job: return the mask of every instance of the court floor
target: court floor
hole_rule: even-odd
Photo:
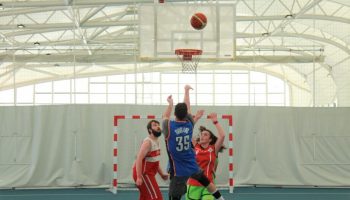
[[[240,187],[234,189],[234,194],[229,194],[227,190],[221,190],[226,200],[299,200],[350,200],[350,188],[309,188],[305,189],[293,188],[266,188],[244,187]],[[138,190],[119,190],[118,194],[114,195],[105,189],[38,189],[32,190],[24,189],[26,190],[10,189],[2,189],[0,192],[0,200],[138,200]],[[168,199],[166,189],[162,192],[163,194],[164,200]]]

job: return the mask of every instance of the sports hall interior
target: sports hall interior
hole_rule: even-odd
[[[204,108],[205,116],[196,123],[216,130],[206,115],[215,111],[226,133],[225,146],[232,148],[219,154],[219,161],[215,183],[222,192],[225,199],[244,200],[268,199],[273,200],[288,199],[346,200],[350,198],[350,0],[117,0],[0,0],[0,200],[62,199],[138,199],[138,191],[132,178],[132,166],[142,141],[147,135],[146,126],[150,116],[160,121],[167,105],[167,96],[172,95],[174,103],[183,102],[185,85],[191,85],[190,98],[192,113]],[[166,169],[168,160],[163,139],[161,135],[161,166]],[[165,200],[169,182],[157,177]],[[205,21],[193,22],[193,16],[199,13],[205,16]],[[198,134],[197,124],[194,129],[194,135]],[[118,140],[113,136],[117,131]]]

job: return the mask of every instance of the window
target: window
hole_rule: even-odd
[[[0,91],[0,105],[9,105],[13,104],[14,98],[14,92],[17,92],[16,99],[16,103],[20,105],[65,104],[77,103],[80,104],[136,104],[157,105],[167,105],[167,97],[171,94],[175,102],[183,101],[183,89],[186,84],[191,84],[195,90],[190,95],[192,105],[223,105],[228,106],[232,105],[251,106],[289,106],[289,96],[290,96],[287,85],[284,81],[276,77],[260,72],[237,70],[223,70],[219,71],[201,72],[197,74],[183,74],[172,72],[167,73],[151,72],[132,74],[126,74],[73,79],[54,81],[21,87],[16,90],[8,90]]]

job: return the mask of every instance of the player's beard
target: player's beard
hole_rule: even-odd
[[[161,131],[156,131],[152,129],[152,132],[155,137],[160,137],[161,133]]]

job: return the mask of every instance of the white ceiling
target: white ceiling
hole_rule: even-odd
[[[41,1],[37,0],[18,1],[10,0],[0,0],[0,90],[16,87],[45,81],[81,77],[133,72],[136,63],[139,71],[163,71],[171,69],[178,69],[179,63],[173,63],[168,66],[160,65],[165,60],[153,61],[151,64],[157,67],[149,68],[149,63],[138,59],[138,23],[137,4],[146,3],[154,3],[154,0],[52,0]],[[217,2],[212,0],[202,1],[178,0],[171,1],[167,3],[236,3],[236,45],[236,60],[218,62],[218,68],[227,69],[257,69],[277,75],[297,84],[299,79],[310,83],[309,88],[311,90],[316,80],[322,81],[331,88],[336,88],[332,95],[336,95],[343,105],[350,105],[350,39],[350,1],[346,0],[222,0]],[[210,68],[210,62],[203,61],[201,65],[203,71]],[[281,65],[288,70],[282,70]],[[321,76],[316,79],[314,75]]]

